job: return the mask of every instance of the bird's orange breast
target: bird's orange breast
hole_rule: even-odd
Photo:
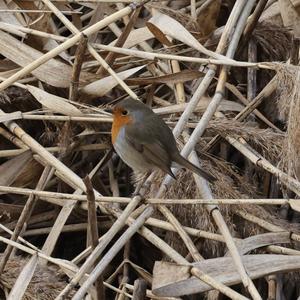
[[[121,113],[121,111],[114,111],[113,118],[113,122],[111,132],[111,139],[113,144],[114,144],[116,140],[118,135],[121,128],[128,124],[131,124],[133,121],[131,117],[127,115],[125,116],[124,117]]]

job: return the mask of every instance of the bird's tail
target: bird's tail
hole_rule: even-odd
[[[178,154],[174,155],[173,159],[175,163],[177,163],[183,167],[187,168],[188,169],[197,174],[205,179],[210,182],[213,182],[217,179],[215,177],[209,174],[203,170],[196,166],[192,163],[183,157],[178,153]]]

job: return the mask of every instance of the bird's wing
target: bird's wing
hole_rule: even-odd
[[[158,140],[150,139],[150,141],[145,141],[145,139],[140,139],[134,133],[129,130],[126,130],[125,138],[137,151],[143,154],[145,160],[167,173],[174,178],[175,177],[170,168],[171,164],[170,156],[162,144]]]

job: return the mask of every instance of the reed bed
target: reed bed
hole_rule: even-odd
[[[0,299],[96,299],[212,299],[300,299],[300,180],[300,71],[299,67],[300,1],[232,0],[219,1],[203,0],[150,1],[58,0],[3,0],[0,6]],[[173,131],[182,155],[218,179],[212,184],[184,169],[173,169],[176,179],[157,171],[150,174],[134,174],[114,152],[110,139],[112,116],[105,110],[126,97],[144,102],[163,118]]]

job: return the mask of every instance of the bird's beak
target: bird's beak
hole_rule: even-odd
[[[111,108],[105,108],[104,111],[111,114],[113,113],[113,109]]]

